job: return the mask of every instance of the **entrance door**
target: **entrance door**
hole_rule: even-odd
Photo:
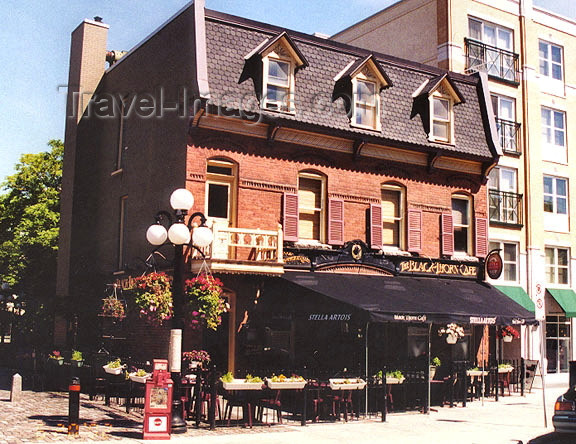
[[[546,317],[546,342],[547,372],[552,373],[564,372],[568,371],[568,364],[570,353],[570,337],[571,335],[570,320],[563,316],[558,316],[550,315]]]

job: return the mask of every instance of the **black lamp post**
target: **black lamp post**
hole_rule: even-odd
[[[182,410],[181,399],[181,378],[182,342],[184,323],[184,267],[183,246],[189,244],[199,250],[210,245],[213,239],[212,231],[204,225],[206,219],[202,213],[195,213],[190,217],[189,225],[185,225],[185,217],[194,204],[194,198],[191,192],[182,188],[174,191],[170,198],[170,203],[177,221],[173,222],[169,212],[162,211],[156,214],[156,223],[149,227],[146,234],[146,238],[152,245],[159,246],[165,244],[167,240],[175,246],[174,256],[172,290],[173,300],[173,309],[172,328],[170,334],[169,364],[174,384],[172,412],[172,433],[184,433],[186,429],[186,424],[180,414]],[[189,226],[191,221],[197,216],[201,218],[201,226],[195,227]],[[167,231],[162,222],[165,218],[169,221],[170,226]]]

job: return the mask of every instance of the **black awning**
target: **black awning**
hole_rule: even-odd
[[[305,289],[361,311],[368,322],[405,322],[487,324],[508,325],[531,324],[536,323],[534,315],[491,285],[475,281],[404,276],[391,277],[313,272],[286,272],[281,279],[277,279],[275,285],[288,282],[290,287],[296,286]],[[306,312],[308,297],[298,297],[294,300],[297,312]],[[303,293],[293,288],[283,292],[286,296]],[[311,309],[318,311],[318,304],[314,303]]]

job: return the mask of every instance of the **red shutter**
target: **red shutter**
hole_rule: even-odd
[[[414,209],[408,209],[408,251],[420,253],[422,250],[422,210]]]
[[[475,249],[477,257],[482,258],[486,256],[488,252],[488,222],[487,218],[475,218],[475,225],[476,228],[475,233]]]
[[[298,242],[298,237],[299,209],[298,202],[298,194],[284,193],[283,206],[283,220],[284,240],[289,241]]]
[[[371,204],[369,217],[370,223],[370,237],[369,241],[371,248],[377,249],[381,249],[382,245],[382,207],[378,205]]]
[[[441,214],[441,220],[442,240],[441,238],[442,246],[442,254],[450,256],[454,254],[454,241],[453,222],[453,218],[452,214]]]
[[[329,220],[328,227],[328,243],[332,245],[344,245],[344,201],[340,199],[329,199],[328,206],[328,216]]]

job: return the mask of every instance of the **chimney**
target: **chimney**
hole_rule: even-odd
[[[65,141],[61,201],[61,213],[56,296],[60,298],[69,296],[70,247],[71,237],[72,213],[76,144],[77,125],[105,70],[107,35],[109,26],[101,22],[101,17],[95,17],[95,20],[85,20],[71,33],[71,41],[66,113]],[[58,322],[65,322],[65,319],[56,320],[54,342],[58,344],[66,340],[56,333],[67,330],[58,328]]]

